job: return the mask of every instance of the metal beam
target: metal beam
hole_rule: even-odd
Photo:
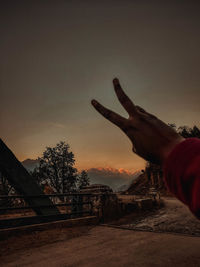
[[[48,207],[33,208],[37,215],[53,215],[60,214],[59,210],[54,205],[47,195],[46,197],[42,190],[33,178],[23,166],[17,159],[10,149],[6,146],[4,142],[0,139],[0,172],[7,178],[9,182],[16,190],[18,192],[24,196],[27,203],[31,206],[50,206]],[[29,195],[42,195],[42,197],[27,198],[25,197]]]

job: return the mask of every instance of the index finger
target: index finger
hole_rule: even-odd
[[[123,106],[130,116],[133,116],[137,114],[137,110],[134,104],[130,99],[125,93],[121,87],[121,86],[118,79],[116,77],[113,81],[114,86],[116,94],[120,102]]]
[[[97,101],[96,100],[92,100],[91,102],[94,107],[100,114],[113,123],[122,129],[124,128],[126,123],[127,119],[124,118],[118,114],[106,108]]]

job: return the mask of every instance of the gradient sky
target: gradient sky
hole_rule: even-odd
[[[47,146],[53,146],[61,140],[66,141],[70,146],[75,155],[76,165],[79,169],[88,168],[106,167],[126,169],[132,171],[138,170],[144,166],[144,161],[132,153],[130,142],[120,130],[100,116],[93,108],[90,103],[91,98],[95,98],[103,104],[125,116],[125,112],[118,102],[112,86],[112,80],[115,76],[119,78],[124,89],[134,102],[159,117],[166,122],[192,126],[196,123],[199,127],[200,94],[200,1],[127,1],[32,1],[1,1],[0,8],[0,100],[0,129],[1,137],[21,161],[27,158],[37,158]]]

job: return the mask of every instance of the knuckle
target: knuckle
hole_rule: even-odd
[[[159,119],[154,115],[150,114],[151,119]]]
[[[148,118],[146,116],[140,115],[138,117],[138,123],[143,122],[147,122],[148,120]]]

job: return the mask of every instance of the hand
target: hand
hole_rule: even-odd
[[[134,104],[124,92],[121,87],[118,79],[116,77],[113,82],[116,94],[118,99],[129,115],[129,118],[127,119],[101,105],[100,103],[95,100],[91,102],[95,109],[102,115],[117,126],[128,136],[132,143],[134,152],[146,160],[150,161],[157,164],[162,164],[165,160],[169,154],[176,145],[184,140],[176,131],[153,115],[147,112],[142,108]]]

